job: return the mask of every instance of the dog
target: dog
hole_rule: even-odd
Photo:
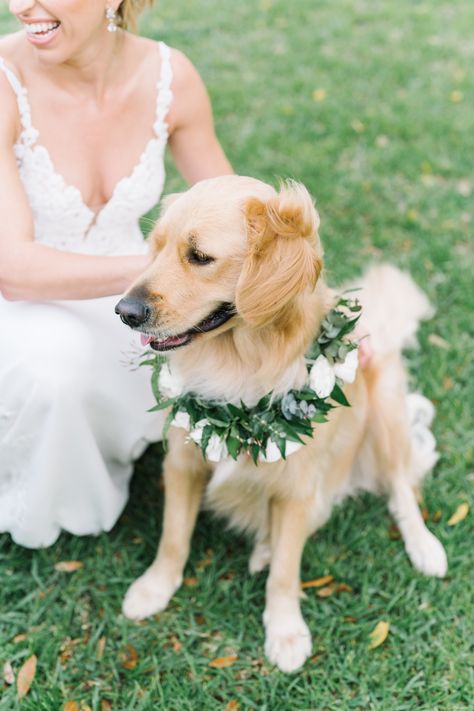
[[[422,478],[437,460],[433,446],[425,452],[412,424],[413,396],[408,395],[406,374],[401,355],[402,348],[413,340],[420,321],[432,315],[429,302],[408,275],[389,265],[373,266],[361,281],[357,296],[363,307],[357,329],[359,336],[370,334],[370,359],[343,391],[351,406],[331,409],[326,423],[314,425],[314,437],[304,437],[305,445],[284,459],[256,462],[244,452],[216,463],[207,460],[185,429],[174,425],[169,429],[169,447],[164,462],[165,502],[163,530],[156,559],[144,574],[131,585],[123,602],[123,613],[131,619],[141,619],[163,610],[180,584],[200,503],[228,519],[233,526],[254,536],[255,544],[249,565],[251,574],[269,567],[264,616],[265,652],[269,660],[287,673],[300,668],[311,652],[311,636],[300,610],[300,560],[306,539],[326,522],[335,503],[360,489],[386,495],[412,565],[426,575],[444,577],[448,563],[443,546],[425,525],[416,500]],[[165,352],[184,390],[210,400],[253,406],[270,391],[275,399],[303,385],[308,375],[304,356],[337,297],[324,281],[322,249],[318,233],[319,218],[311,197],[303,185],[288,181],[278,190],[251,177],[229,176],[202,181],[183,194],[168,196],[151,238],[154,261],[115,307],[124,322],[143,334],[143,341],[159,352]]]

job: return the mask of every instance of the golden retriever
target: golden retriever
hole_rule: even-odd
[[[359,297],[364,309],[358,327],[360,334],[370,333],[372,357],[364,369],[359,369],[355,381],[343,388],[351,406],[332,409],[327,423],[315,425],[315,436],[285,460],[255,465],[247,454],[212,465],[183,428],[170,427],[169,448],[164,462],[165,506],[162,537],[155,561],[127,592],[122,609],[128,618],[140,619],[164,609],[180,584],[201,502],[256,538],[249,564],[251,573],[270,565],[264,615],[266,656],[283,671],[296,671],[311,653],[311,634],[300,612],[300,558],[307,538],[327,521],[334,504],[357,489],[386,494],[412,564],[423,573],[443,577],[448,565],[443,546],[426,527],[417,504],[416,491],[423,476],[437,460],[433,450],[426,455],[410,429],[406,375],[401,356],[402,347],[414,337],[420,319],[430,316],[429,302],[408,276],[389,266],[373,267],[361,282]],[[307,375],[304,355],[336,297],[322,278],[322,250],[318,234],[319,218],[309,194],[301,184],[289,183],[277,190],[253,178],[230,176],[202,181],[181,195],[169,196],[152,235],[154,262],[129,290],[115,309],[127,324],[142,332],[155,350],[167,351],[173,371],[178,374],[184,388],[205,398],[252,405],[271,390],[276,397],[302,385]]]

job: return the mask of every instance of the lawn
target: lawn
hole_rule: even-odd
[[[368,262],[384,259],[410,271],[431,298],[438,314],[421,329],[419,349],[406,354],[413,381],[438,407],[434,428],[442,457],[424,489],[429,525],[447,548],[450,566],[446,580],[426,579],[411,568],[400,541],[395,539],[385,502],[368,496],[345,502],[306,547],[301,573],[305,581],[329,574],[351,588],[324,598],[312,587],[301,605],[314,639],[313,656],[299,673],[287,676],[274,669],[263,657],[262,616],[266,575],[248,576],[249,542],[207,514],[200,515],[184,585],[165,612],[138,625],[123,618],[119,607],[126,588],[152,559],[159,535],[163,496],[160,484],[161,447],[151,447],[138,464],[128,507],[110,534],[80,539],[64,534],[53,548],[33,552],[19,548],[6,535],[0,536],[0,668],[9,661],[15,674],[33,653],[38,657],[37,672],[28,696],[17,702],[15,686],[1,682],[0,710],[187,711],[242,710],[277,711],[460,711],[474,706],[473,513],[453,527],[447,520],[463,501],[473,505],[474,467],[473,185],[474,127],[474,4],[469,0],[420,2],[379,0],[241,0],[237,3],[208,0],[161,0],[142,22],[143,33],[183,49],[198,66],[212,97],[218,134],[237,172],[274,182],[284,176],[303,181],[314,195],[321,215],[327,277],[334,285],[359,273]],[[382,645],[369,651],[369,634],[381,619],[390,623],[390,633]],[[238,657],[229,667],[214,668],[208,662],[223,655]],[[71,573],[54,569],[59,561],[79,561],[83,566]],[[0,9],[0,29],[5,32],[14,27],[4,4]],[[167,190],[178,190],[183,183],[170,166]]]

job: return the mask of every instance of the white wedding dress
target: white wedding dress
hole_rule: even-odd
[[[126,502],[133,463],[149,442],[160,439],[162,416],[147,411],[153,404],[148,367],[133,369],[129,362],[137,359],[139,347],[137,337],[123,324],[113,310],[119,296],[95,299],[40,302],[10,302],[0,297],[0,532],[9,532],[15,541],[30,548],[51,545],[63,529],[77,535],[97,533],[112,528]],[[27,92],[1,57],[0,70],[5,73],[17,97],[23,131],[15,147],[18,166],[34,217],[36,241],[58,249],[90,255],[128,255],[145,253],[148,248],[139,228],[139,218],[158,202],[164,183],[164,153],[168,136],[166,118],[172,100],[170,50],[160,42],[161,72],[157,88],[156,117],[151,138],[132,173],[119,181],[109,202],[96,214],[86,206],[79,190],[67,184],[55,169],[32,124]]]

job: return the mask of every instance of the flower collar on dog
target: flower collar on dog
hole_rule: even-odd
[[[306,357],[308,379],[302,388],[277,397],[270,392],[251,408],[242,402],[237,406],[230,403],[206,400],[192,393],[183,393],[183,385],[173,373],[164,357],[147,352],[142,365],[153,366],[152,388],[158,404],[151,411],[170,408],[164,431],[164,438],[170,425],[187,429],[190,439],[196,443],[210,462],[217,462],[229,456],[236,459],[240,453],[250,454],[254,462],[273,462],[298,450],[304,443],[302,436],[313,437],[315,423],[327,422],[327,413],[338,404],[349,406],[340,384],[354,382],[358,363],[358,345],[348,339],[359,319],[361,307],[358,301],[341,297],[333,309],[328,312],[322,322],[320,333],[312,344]]]

